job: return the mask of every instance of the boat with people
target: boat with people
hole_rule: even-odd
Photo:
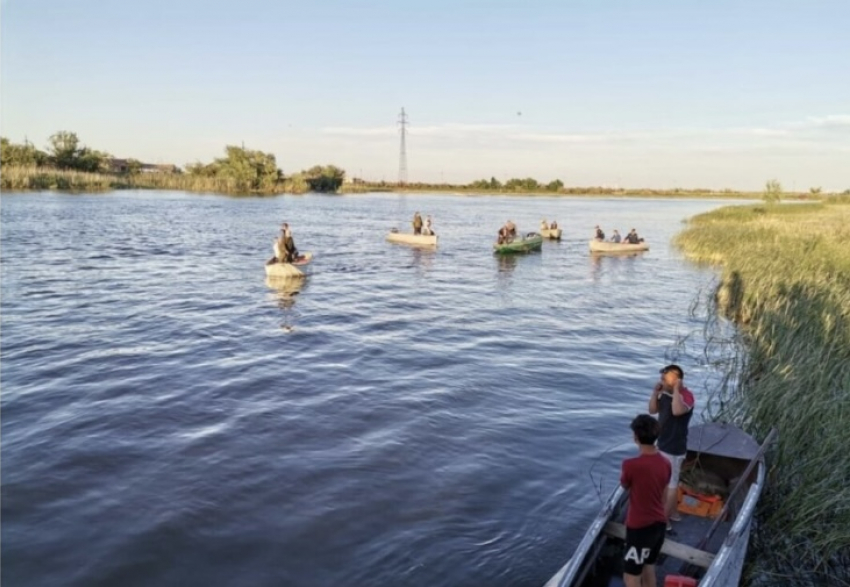
[[[501,254],[524,253],[542,249],[543,237],[538,233],[531,232],[524,236],[519,236],[507,241],[494,243],[493,247],[496,254]]]
[[[428,235],[424,234],[419,234],[403,233],[396,231],[392,231],[386,235],[386,240],[393,243],[425,247],[437,247],[437,235],[435,234]]]
[[[619,243],[608,241],[593,239],[589,241],[589,248],[591,253],[625,253],[647,251],[649,250],[649,244],[645,242],[641,242],[634,244],[623,242]]]
[[[546,219],[542,219],[540,227],[540,232],[541,236],[545,239],[556,240],[561,240],[562,230],[558,226],[557,221],[552,221],[551,223],[547,223]]]
[[[310,251],[298,256],[290,263],[281,262],[273,259],[268,261],[265,266],[265,269],[267,277],[302,277],[306,274],[301,270],[312,261],[313,255]]]
[[[675,523],[675,533],[667,532],[655,570],[659,585],[698,585],[702,587],[721,587],[739,584],[749,539],[754,512],[766,481],[765,451],[776,435],[776,430],[771,430],[762,446],[751,436],[732,424],[706,423],[689,428],[687,450],[678,488],[679,495],[678,510],[682,520]],[[622,585],[626,510],[628,491],[619,485],[604,504],[568,562],[546,583],[544,587],[594,587]]]

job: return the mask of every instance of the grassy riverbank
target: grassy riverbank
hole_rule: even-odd
[[[225,177],[212,177],[175,173],[108,174],[53,169],[48,167],[24,167],[4,166],[0,175],[0,189],[6,191],[53,190],[80,192],[98,192],[125,189],[157,189],[209,193],[260,195],[271,195],[283,193],[305,193],[310,188],[301,177],[288,178],[261,192],[240,190],[236,180]]]
[[[444,193],[454,195],[487,196],[502,196],[511,195],[551,197],[588,196],[634,198],[750,199],[761,200],[763,192],[747,192],[728,189],[718,190],[673,188],[675,189],[621,188],[610,188],[594,186],[582,187],[564,187],[556,190],[546,189],[543,185],[538,189],[520,189],[516,190],[498,189],[483,189],[468,185],[434,184],[406,184],[402,185],[384,182],[370,183],[344,184],[340,189],[341,193],[350,194],[384,192],[416,194],[421,193]],[[820,199],[820,195],[816,196],[808,193],[786,193],[781,194],[783,198],[797,200]]]
[[[774,465],[758,514],[759,523],[753,539],[747,582],[752,585],[850,585],[850,374],[850,198],[840,196],[823,203],[725,208],[695,217],[676,242],[692,260],[722,265],[722,280],[715,297],[718,312],[738,323],[745,352],[740,381],[719,397],[717,418],[737,422],[762,439],[773,425],[781,432],[770,462]]]

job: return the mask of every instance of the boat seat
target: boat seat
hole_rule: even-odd
[[[716,556],[711,553],[665,538],[661,551],[661,553],[706,569],[710,566]],[[605,525],[603,532],[608,536],[624,540],[626,536],[626,529],[623,524],[609,521]]]

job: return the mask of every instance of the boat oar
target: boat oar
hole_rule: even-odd
[[[707,533],[698,544],[696,548],[702,551],[727,514],[733,499],[745,485],[746,480],[760,460],[769,446],[775,439],[779,432],[774,428],[771,429],[764,441],[730,492],[721,511],[712,524]],[[684,563],[680,569],[680,574],[689,575],[694,572],[692,563]]]

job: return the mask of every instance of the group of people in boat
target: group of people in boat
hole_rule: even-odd
[[[413,227],[413,234],[416,235],[432,236],[435,234],[432,225],[432,220],[430,215],[427,216],[424,222],[418,210],[414,215],[412,223]]]
[[[292,236],[292,230],[285,221],[281,226],[281,235],[273,242],[274,255],[267,263],[291,263],[299,258],[299,254]]]
[[[644,239],[638,236],[636,229],[632,228],[628,234],[623,239],[617,229],[613,229],[613,234],[610,239],[610,242],[614,243],[637,244],[644,242]],[[600,227],[599,225],[596,225],[594,239],[598,241],[605,241],[606,239],[604,231]]]
[[[558,227],[557,221],[553,220],[551,224],[547,224],[546,218],[541,221],[541,225],[540,227],[541,231],[552,230],[556,230]]]
[[[512,220],[508,220],[498,231],[497,244],[503,244],[512,242],[516,236],[516,226]]]

